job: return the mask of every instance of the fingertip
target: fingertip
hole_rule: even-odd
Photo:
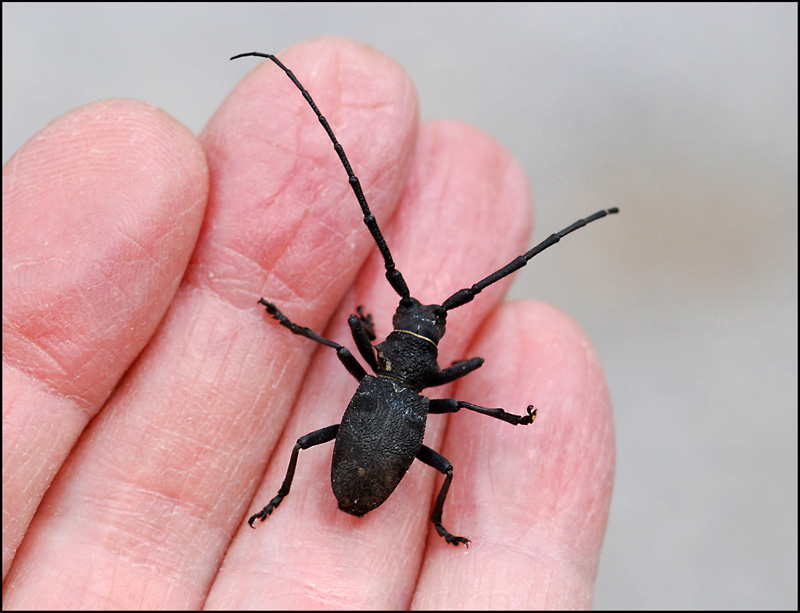
[[[102,400],[152,332],[177,287],[197,238],[208,188],[208,177],[201,146],[188,130],[157,107],[133,100],[116,99],[100,101],[74,110],[52,122],[33,137],[10,159],[3,172],[4,221],[3,225],[4,309],[12,341],[7,348],[30,373],[47,380],[63,394],[87,399],[90,405]],[[88,362],[110,345],[115,347],[104,366],[102,385],[92,376],[80,376]]]
[[[296,305],[293,315],[314,327],[325,320],[352,282],[374,243],[363,223],[363,215],[344,168],[324,128],[294,82],[272,61],[252,58],[253,67],[221,105],[201,135],[214,181],[209,210],[210,227],[214,227],[213,245],[224,245],[226,253],[242,254],[236,272],[238,282],[285,305],[289,299]],[[390,218],[405,183],[416,138],[418,119],[416,93],[410,78],[399,64],[368,46],[341,38],[321,38],[297,44],[282,51],[267,48],[290,70],[324,116],[359,180],[372,212],[382,224]],[[198,253],[202,262],[219,259],[220,253],[203,249]]]
[[[469,472],[479,488],[471,497],[498,496],[506,500],[502,508],[531,528],[523,530],[531,549],[575,556],[576,561],[596,563],[605,528],[613,483],[614,461],[614,434],[611,401],[600,361],[586,334],[572,318],[553,306],[533,300],[517,300],[497,308],[484,324],[470,349],[470,353],[481,353],[487,358],[485,367],[459,382],[456,394],[459,398],[519,413],[528,404],[535,406],[536,419],[529,429],[508,432],[479,415],[457,416],[451,419],[448,440],[470,438],[474,451],[466,456]],[[484,455],[491,455],[493,470],[516,466],[514,480],[503,474],[489,474]],[[504,529],[503,522],[498,522],[494,536],[501,539],[505,535],[514,538],[518,544],[525,540]],[[485,513],[496,513],[486,506]],[[494,525],[489,517],[486,525]]]

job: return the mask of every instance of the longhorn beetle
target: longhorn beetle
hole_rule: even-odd
[[[341,510],[356,516],[362,516],[380,506],[396,488],[415,458],[444,474],[445,478],[433,508],[431,519],[438,533],[449,545],[469,544],[469,539],[451,534],[442,524],[443,507],[453,476],[453,467],[446,458],[422,443],[428,414],[452,413],[466,409],[516,425],[531,425],[536,417],[536,411],[531,404],[523,417],[498,408],[487,408],[456,399],[430,399],[420,394],[424,388],[447,384],[479,368],[485,360],[475,356],[441,369],[437,363],[438,343],[444,334],[448,311],[466,304],[487,287],[525,266],[529,260],[570,233],[598,219],[618,212],[617,208],[602,210],[563,229],[470,287],[459,290],[440,304],[424,305],[412,297],[403,276],[396,267],[386,242],[342,147],[311,97],[292,72],[273,55],[250,51],[230,58],[253,56],[269,59],[281,69],[301,92],[327,133],[346,171],[350,185],[363,212],[363,220],[383,257],[387,280],[400,298],[393,320],[393,330],[383,342],[374,346],[370,342],[376,339],[371,315],[365,315],[361,307],[347,321],[359,353],[376,375],[368,374],[347,348],[291,321],[272,303],[263,298],[258,301],[274,319],[293,333],[335,349],[339,360],[360,383],[340,422],[299,437],[294,447],[285,478],[276,496],[260,511],[249,518],[250,527],[257,520],[264,521],[290,492],[299,451],[335,440],[331,473],[332,488]]]

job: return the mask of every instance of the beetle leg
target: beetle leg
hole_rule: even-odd
[[[358,318],[362,323],[364,329],[369,339],[373,341],[377,339],[375,331],[373,316],[369,313],[365,314],[363,310],[363,306],[358,306],[356,309]]]
[[[431,380],[426,387],[432,387],[447,384],[472,372],[480,367],[484,363],[484,359],[479,357],[474,357],[469,359],[455,362],[450,366],[440,370]]]
[[[335,439],[339,428],[339,424],[331,426],[314,431],[299,438],[294,447],[284,481],[277,495],[259,512],[249,518],[248,523],[252,528],[254,522],[258,519],[263,522],[280,504],[289,493],[294,476],[299,452],[302,449],[307,449],[314,446],[328,442]]]
[[[521,416],[509,413],[501,408],[489,408],[483,407],[467,402],[454,399],[431,399],[429,406],[429,414],[434,414],[453,413],[458,411],[463,408],[485,415],[499,419],[513,425],[527,425],[532,424],[536,417],[537,411],[531,404],[527,408],[527,415]]]
[[[362,311],[362,307],[358,307],[358,315],[352,314],[348,319],[348,323],[350,327],[352,335],[360,354],[374,371],[377,372],[377,361],[374,349],[370,341],[375,339],[374,329],[370,315],[364,315]]]
[[[327,346],[336,349],[338,358],[348,371],[352,375],[359,381],[365,377],[367,373],[354,357],[348,349],[337,343],[321,336],[309,328],[300,326],[294,323],[285,316],[273,303],[261,298],[258,302],[265,306],[268,313],[282,325],[295,334],[310,339]]]
[[[448,460],[438,453],[425,445],[422,445],[416,456],[419,460],[441,472],[445,475],[445,479],[436,500],[431,516],[431,521],[433,522],[438,534],[444,538],[447,543],[456,546],[463,543],[468,547],[470,540],[464,537],[455,536],[445,529],[441,522],[443,507],[453,476],[453,466]]]

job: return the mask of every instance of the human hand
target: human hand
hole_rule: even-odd
[[[530,403],[539,409],[537,422],[521,429],[469,412],[429,417],[426,443],[453,462],[455,475],[443,516],[450,531],[473,539],[469,550],[449,546],[431,528],[429,513],[443,477],[417,461],[386,504],[359,519],[338,511],[329,480],[331,445],[301,452],[292,493],[256,532],[245,524],[277,491],[297,437],[339,421],[356,385],[330,350],[291,334],[266,315],[256,300],[265,295],[297,322],[352,347],[346,320],[360,303],[374,315],[379,339],[386,336],[397,301],[342,168],[325,134],[297,90],[277,67],[265,61],[230,94],[198,141],[159,110],[134,101],[104,101],[74,111],[45,128],[10,160],[3,172],[3,418],[4,608],[448,608],[571,608],[589,606],[610,499],[614,454],[610,402],[599,364],[580,329],[557,310],[530,300],[501,305],[504,280],[449,316],[447,334],[440,346],[440,364],[479,354],[485,366],[437,393],[521,414]],[[523,172],[499,145],[469,126],[445,121],[419,126],[414,88],[397,64],[369,48],[339,39],[322,39],[298,45],[279,55],[309,90],[344,146],[411,292],[424,303],[438,302],[523,253],[528,239],[530,204]]]

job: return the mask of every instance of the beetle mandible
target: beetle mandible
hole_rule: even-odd
[[[438,533],[449,545],[469,544],[469,539],[451,534],[442,524],[443,507],[453,476],[453,467],[447,459],[422,443],[428,414],[452,413],[466,409],[516,425],[531,425],[538,413],[531,404],[523,416],[508,413],[501,408],[487,408],[456,399],[429,399],[421,394],[423,389],[447,384],[472,372],[483,364],[483,358],[473,357],[441,369],[437,363],[438,343],[444,334],[448,311],[466,304],[487,287],[525,266],[529,260],[567,235],[593,221],[618,212],[618,208],[602,210],[561,230],[470,287],[457,291],[440,305],[424,305],[412,297],[403,276],[396,267],[386,242],[342,147],[311,97],[292,72],[275,55],[249,51],[230,59],[252,56],[269,59],[281,69],[301,92],[327,133],[346,171],[350,185],[362,209],[363,220],[383,257],[387,280],[401,299],[393,318],[393,330],[383,342],[373,346],[371,341],[376,340],[371,315],[364,314],[361,307],[347,321],[359,353],[376,375],[368,374],[347,348],[291,321],[272,303],[263,298],[258,301],[274,319],[293,333],[335,349],[339,360],[359,384],[339,423],[317,430],[299,438],[294,446],[285,478],[276,496],[260,511],[249,518],[250,527],[257,520],[265,521],[289,493],[300,451],[335,440],[331,472],[332,488],[341,510],[360,517],[380,506],[395,489],[415,458],[443,473],[445,477],[432,511],[431,519]]]

